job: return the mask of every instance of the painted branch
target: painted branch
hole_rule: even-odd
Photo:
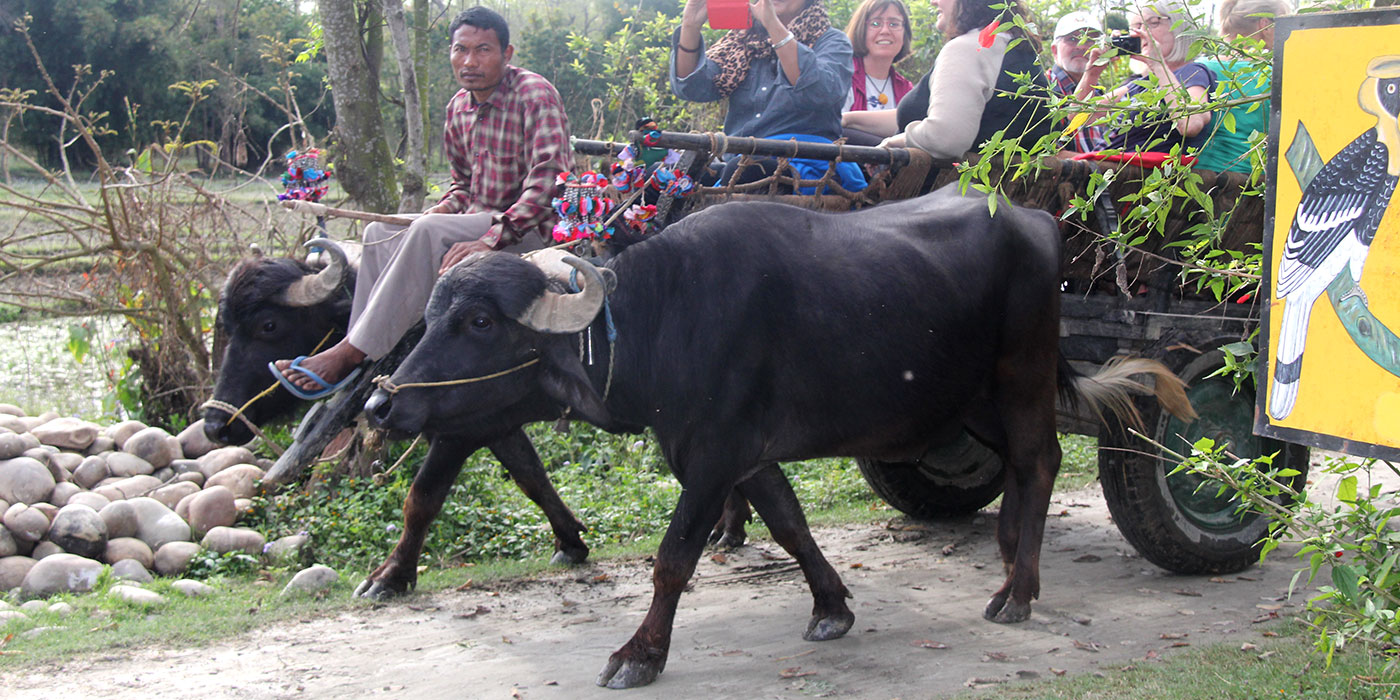
[[[322,204],[298,200],[284,200],[279,203],[288,210],[320,216],[327,216],[341,218],[346,218],[406,226],[412,223],[413,217],[389,215],[336,208]]]

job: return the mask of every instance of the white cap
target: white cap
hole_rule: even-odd
[[[1089,29],[1102,34],[1103,32],[1101,23],[1094,15],[1087,11],[1081,10],[1071,12],[1060,18],[1056,24],[1052,39],[1057,39],[1083,29]]]

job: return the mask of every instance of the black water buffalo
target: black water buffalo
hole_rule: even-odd
[[[319,272],[293,259],[254,257],[240,262],[229,274],[219,301],[219,321],[228,341],[212,398],[226,407],[208,406],[204,413],[206,436],[217,442],[241,444],[253,438],[243,421],[230,421],[231,413],[272,385],[273,391],[247,405],[242,413],[256,426],[289,414],[299,402],[268,373],[268,362],[311,353],[315,347],[328,347],[342,338],[347,327],[356,276],[343,251],[335,243],[320,242],[332,261]],[[434,440],[423,470],[433,475],[449,469],[454,476],[467,456],[482,446],[488,447],[522,490],[544,512],[556,536],[554,563],[569,564],[584,562],[589,550],[580,535],[585,529],[559,497],[522,427],[517,422],[512,430],[499,431],[487,442],[473,443],[450,439]],[[379,583],[374,594],[381,596],[404,592],[416,582],[416,565],[430,519],[419,523],[412,516],[414,505],[406,503],[406,526],[399,545],[370,578]],[[452,482],[441,485],[443,496]]]
[[[818,641],[840,637],[854,624],[846,587],[818,549],[779,462],[827,456],[858,456],[908,462],[967,430],[997,452],[1008,467],[997,536],[1008,575],[982,614],[991,621],[1025,621],[1039,592],[1038,561],[1048,503],[1061,458],[1054,424],[1057,392],[1113,408],[1127,403],[1126,374],[1155,373],[1158,396],[1183,415],[1191,414],[1179,381],[1159,363],[1142,360],[1111,364],[1093,378],[1077,375],[1059,355],[1060,235],[1051,216],[1003,202],[991,216],[985,197],[963,197],[948,187],[924,197],[848,214],[819,213],[775,203],[738,203],[711,207],[620,253],[606,265],[617,287],[604,301],[605,274],[575,257],[563,261],[578,271],[581,294],[550,292],[542,267],[513,256],[488,252],[468,259],[440,279],[427,306],[427,331],[417,347],[366,405],[372,423],[394,430],[464,434],[558,417],[562,411],[617,432],[651,427],[683,490],[655,560],[652,606],[633,638],[610,657],[597,682],[615,689],[649,684],[665,667],[679,597],[732,487],[746,496],[807,577],[815,604],[803,638]],[[580,347],[592,347],[592,363],[580,358]]]

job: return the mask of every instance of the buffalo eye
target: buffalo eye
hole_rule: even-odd
[[[268,320],[263,322],[261,328],[261,332],[268,334],[274,333],[278,327],[274,320]]]
[[[472,319],[470,323],[473,328],[479,330],[488,330],[493,324],[492,320],[488,317],[484,315],[478,315]]]

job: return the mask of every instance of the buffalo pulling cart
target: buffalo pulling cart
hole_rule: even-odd
[[[1109,508],[1124,535],[1148,561],[1180,574],[1240,571],[1258,559],[1258,542],[1269,526],[1264,516],[1238,511],[1238,501],[1186,472],[1172,473],[1179,460],[1159,449],[1186,455],[1198,438],[1209,437],[1242,459],[1275,454],[1274,466],[1296,469],[1295,483],[1302,484],[1308,469],[1308,448],[1252,435],[1255,400],[1251,381],[1239,387],[1231,376],[1214,374],[1226,364],[1220,347],[1248,340],[1259,321],[1258,303],[1220,302],[1185,285],[1171,245],[1201,212],[1180,206],[1169,214],[1165,234],[1128,249],[1099,233],[1117,226],[1114,197],[1135,191],[1153,169],[1132,164],[1048,159],[1032,175],[1002,182],[1004,192],[1014,202],[1058,214],[1084,192],[1092,173],[1114,171],[1087,224],[1062,223],[1064,291],[1061,296],[1061,353],[1085,373],[1125,354],[1159,360],[1188,384],[1187,395],[1200,418],[1187,422],[1170,415],[1150,396],[1137,399],[1147,440],[1122,424],[1108,427],[1095,415],[1063,409],[1059,413],[1059,430],[1099,437],[1099,474]],[[656,198],[653,231],[708,206],[728,201],[766,200],[831,211],[858,209],[919,195],[959,179],[957,163],[933,160],[917,151],[651,131],[632,133],[633,148],[667,149],[680,156],[673,171],[696,179],[712,160],[723,155],[811,159],[833,163],[824,175],[807,181],[780,165],[777,175],[753,183],[696,188],[685,195],[661,193]],[[917,518],[952,517],[976,512],[1002,494],[1005,470],[995,453],[965,432],[913,462],[856,460],[871,488],[894,508]],[[374,387],[370,377],[390,374],[417,340],[414,333],[347,389],[310,410],[265,480],[275,484],[293,481],[360,412]],[[1248,188],[1247,175],[1206,173],[1203,185],[1218,212],[1233,211],[1219,247],[1243,252],[1262,239],[1263,199],[1239,195]],[[870,186],[859,192],[846,191],[836,180],[833,170],[838,162],[859,163],[873,170]],[[610,159],[630,144],[576,139],[575,150],[581,156]],[[826,194],[779,194],[783,187],[813,186]]]

